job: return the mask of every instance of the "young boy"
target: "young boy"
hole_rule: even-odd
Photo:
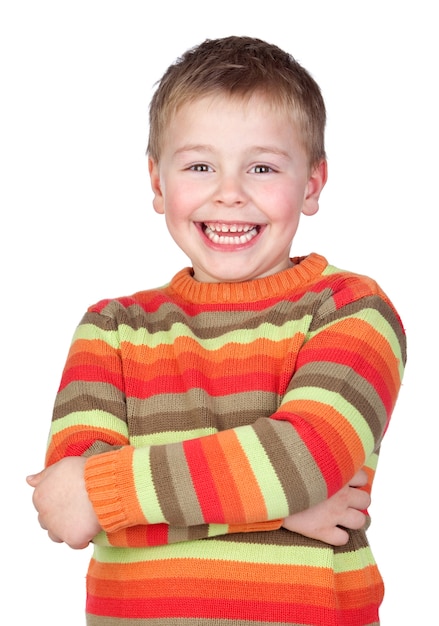
[[[226,626],[275,624],[377,626],[384,587],[364,531],[369,522],[366,511],[380,446],[399,391],[406,358],[405,335],[395,307],[372,279],[335,268],[317,253],[289,258],[300,215],[315,215],[327,176],[324,142],[325,108],[319,88],[311,76],[289,55],[271,44],[245,36],[206,41],[187,52],[166,71],[153,97],[150,109],[149,169],[156,211],[164,215],[171,235],[191,260],[191,267],[181,270],[166,286],[91,305],[76,331],[57,396],[44,471],[28,478],[41,524],[53,539],[81,549],[93,540],[94,550],[87,577],[87,623],[91,626],[135,625]]]

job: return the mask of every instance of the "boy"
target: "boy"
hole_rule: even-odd
[[[64,541],[75,548],[85,547],[93,538],[94,550],[87,577],[87,622],[90,626],[133,625],[227,626],[273,624],[377,626],[384,587],[365,534],[370,490],[382,439],[397,398],[406,358],[405,334],[392,303],[372,279],[334,268],[319,254],[290,258],[290,250],[301,214],[315,215],[327,176],[324,142],[325,106],[316,82],[292,57],[273,45],[245,36],[204,41],[168,68],[153,97],[150,109],[149,167],[155,211],[164,215],[170,234],[191,260],[191,268],[182,269],[166,286],[118,299],[101,301],[88,310],[75,334],[56,400],[44,472],[29,478],[40,522],[54,541]]]

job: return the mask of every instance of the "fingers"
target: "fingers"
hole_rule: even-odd
[[[69,539],[64,542],[64,543],[74,550],[81,550],[86,548],[91,543],[88,541],[78,541],[75,539],[69,540]]]
[[[348,509],[343,517],[343,521],[341,525],[346,528],[352,530],[358,530],[364,527],[366,522],[366,514],[359,510],[355,509]]]
[[[370,506],[371,502],[371,498],[370,494],[362,489],[351,487],[349,493],[349,507],[362,511],[366,510]]]
[[[47,528],[42,516],[38,514],[38,521],[42,529],[47,531],[47,534],[50,540],[56,543],[65,543],[71,548],[76,550],[80,550],[86,548],[91,543],[88,541],[77,541],[73,538],[67,537],[65,541],[55,533]]]
[[[63,543],[63,541],[56,535],[53,532],[49,531],[43,519],[43,518],[40,513],[38,516],[38,521],[42,529],[47,531],[48,537],[54,542],[59,543]]]
[[[347,544],[349,540],[350,536],[348,532],[344,528],[338,527],[334,527],[331,531],[331,533],[326,541],[328,543],[334,546],[342,546]]]
[[[350,487],[349,492],[349,506],[344,510],[339,522],[342,527],[352,530],[359,530],[365,526],[367,518],[367,510],[371,503],[371,498],[369,493],[361,489],[354,487]]]

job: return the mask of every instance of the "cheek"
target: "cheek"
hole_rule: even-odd
[[[199,206],[202,202],[204,197],[201,190],[195,185],[188,183],[181,183],[168,186],[166,197],[166,210],[177,217],[182,217],[187,216]]]
[[[300,215],[302,204],[302,199],[299,195],[297,189],[294,187],[285,187],[273,186],[270,188],[265,190],[263,196],[259,197],[266,209],[266,212],[272,214],[272,218],[280,222],[285,221],[287,222],[296,221]]]

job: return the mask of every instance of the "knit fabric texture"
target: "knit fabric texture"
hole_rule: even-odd
[[[317,503],[337,492],[363,466],[367,472],[371,489],[380,449],[400,388],[406,357],[405,333],[398,314],[375,280],[330,266],[324,257],[314,253],[294,260],[292,269],[245,283],[201,283],[194,280],[190,267],[182,270],[167,285],[120,298],[105,300],[89,308],[75,333],[55,403],[46,459],[47,466],[66,456],[86,455],[86,486],[103,530],[96,538],[87,576],[87,623],[91,626],[312,626],[378,626],[383,583],[364,530],[350,531],[349,544],[337,548],[286,530],[281,526],[283,518]]]

